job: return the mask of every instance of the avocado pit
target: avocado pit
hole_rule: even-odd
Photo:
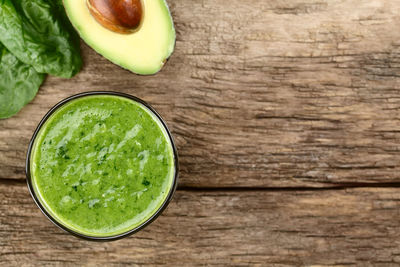
[[[125,34],[131,33],[137,30],[141,23],[143,15],[143,9],[142,5],[141,0],[87,0],[87,5],[90,12],[93,17],[104,27],[114,32]]]

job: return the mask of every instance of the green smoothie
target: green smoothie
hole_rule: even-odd
[[[51,115],[41,128],[33,144],[30,160],[30,169],[33,189],[42,205],[51,216],[67,228],[83,235],[97,237],[108,237],[124,233],[142,224],[158,211],[168,196],[174,183],[175,171],[173,146],[166,130],[157,116],[142,104],[124,97],[112,95],[90,95],[74,99],[61,106]]]

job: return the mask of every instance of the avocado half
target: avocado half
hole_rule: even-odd
[[[144,13],[140,27],[137,31],[127,34],[122,34],[114,32],[102,26],[91,14],[87,5],[87,0],[63,0],[64,6],[67,14],[71,22],[83,40],[96,51],[114,63],[137,74],[148,75],[157,73],[163,66],[174,50],[176,36],[173,21],[167,4],[165,0],[142,0]]]

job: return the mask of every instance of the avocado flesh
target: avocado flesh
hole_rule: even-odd
[[[85,0],[64,0],[64,6],[69,19],[84,41],[96,51],[114,63],[137,74],[148,75],[155,74],[161,69],[165,62],[172,53],[175,45],[175,31],[173,22],[167,4],[164,0],[142,0],[144,14],[140,28],[135,32],[128,34],[120,34],[107,29],[97,22],[90,12],[88,8]]]

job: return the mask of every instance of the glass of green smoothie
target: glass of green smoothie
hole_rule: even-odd
[[[142,229],[153,221],[166,207],[170,201],[177,186],[178,174],[178,160],[177,151],[171,134],[162,118],[152,107],[143,101],[130,95],[114,92],[87,92],[69,97],[56,105],[44,116],[34,133],[29,146],[26,163],[27,184],[34,201],[43,213],[55,224],[64,230],[74,235],[88,240],[109,241],[125,237]]]

